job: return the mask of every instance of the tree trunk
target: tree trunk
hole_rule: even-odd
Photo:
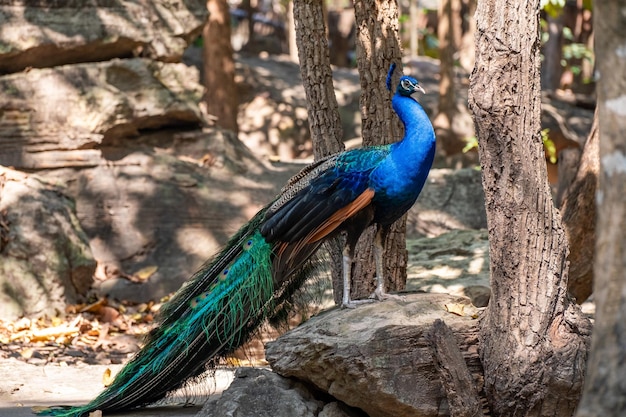
[[[626,348],[626,283],[624,279],[626,268],[626,139],[624,135],[626,128],[626,75],[622,69],[626,64],[624,49],[626,42],[626,17],[623,12],[626,8],[626,0],[613,2],[594,2],[594,23],[596,30],[596,60],[600,76],[598,84],[598,106],[600,145],[600,170],[597,214],[597,229],[594,296],[597,305],[595,325],[584,394],[576,417],[614,417],[626,415]]]
[[[417,57],[419,52],[419,21],[420,23],[419,15],[420,11],[418,6],[419,6],[417,1],[409,1],[409,22],[408,26],[409,36],[409,56],[412,58]]]
[[[555,16],[548,14],[546,18],[547,26],[548,39],[543,46],[543,51],[544,59],[542,71],[542,88],[553,91],[560,88],[561,80],[563,69],[561,62],[562,58],[563,38],[563,12],[561,11]]]
[[[333,86],[328,44],[326,33],[323,4],[322,0],[294,0],[293,5],[293,13],[297,47],[302,81],[306,93],[308,116],[312,139],[314,155],[316,159],[344,150],[344,145],[342,141],[342,129],[338,106]],[[342,293],[342,244],[341,239],[334,239],[326,245],[331,259],[331,269],[335,302],[340,304]]]
[[[433,121],[438,143],[438,150],[446,156],[451,156],[460,154],[466,144],[465,138],[472,136],[471,125],[471,120],[466,107],[457,105],[455,82],[455,56],[458,50],[461,25],[461,0],[443,0],[439,2],[438,17],[438,34],[440,61],[439,103],[437,115]]]
[[[583,303],[592,293],[593,281],[593,270],[595,247],[591,242],[595,242],[596,214],[596,205],[595,200],[599,171],[599,149],[598,116],[596,111],[591,131],[585,143],[575,177],[564,194],[560,208],[570,244],[568,292],[576,299],[577,304]]]
[[[568,245],[558,212],[553,205],[548,182],[540,130],[539,1],[479,0],[477,8],[477,42],[476,65],[470,81],[469,103],[473,112],[479,143],[479,155],[482,168],[490,245],[491,300],[481,323],[480,338],[480,352],[485,374],[485,391],[494,416],[571,416],[580,397],[591,325],[567,295],[567,259]]]
[[[463,24],[464,30],[462,34],[461,41],[459,48],[459,62],[462,68],[468,72],[471,72],[475,63],[474,39],[476,31],[476,22],[474,18],[476,8],[477,0],[465,0],[463,3],[463,8],[466,12],[466,14],[462,15],[463,19]]]
[[[287,7],[287,36],[288,44],[289,56],[293,62],[299,62],[297,41],[296,40],[295,20],[294,11],[294,1],[289,0]]]
[[[357,31],[357,63],[360,76],[361,88],[360,106],[361,110],[363,145],[368,146],[398,141],[402,135],[402,124],[391,108],[391,94],[386,87],[386,75],[392,62],[401,63],[401,52],[398,34],[398,5],[396,0],[354,0]],[[406,282],[406,268],[408,255],[406,249],[405,234],[406,216],[403,217],[390,226],[390,231],[384,245],[384,277],[386,290],[395,291],[404,289]],[[373,246],[375,232],[374,228],[369,228],[363,234],[357,246],[352,272],[351,298],[356,299],[369,296],[375,288],[375,270]],[[399,79],[396,72],[394,81]]]
[[[294,17],[301,76],[306,95],[309,120],[313,144],[314,155],[316,159],[344,150],[344,145],[342,141],[342,127],[332,79],[332,71],[330,66],[329,49],[326,33],[323,5],[321,0],[308,1],[296,0],[294,4]]]
[[[248,37],[247,41],[243,49],[253,51],[255,50],[255,35],[254,28],[255,24],[254,19],[254,15],[256,12],[256,8],[257,2],[252,0],[243,0],[241,4],[242,9],[246,12],[247,19],[246,21],[247,25]]]
[[[238,131],[237,118],[238,103],[237,90],[234,78],[235,69],[231,39],[230,15],[227,0],[207,0],[207,7],[210,14],[203,30],[204,48],[204,85],[206,90],[204,98],[207,113],[214,117],[218,126],[236,132]]]

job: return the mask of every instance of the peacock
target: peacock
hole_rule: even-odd
[[[319,265],[314,255],[324,241],[343,233],[345,237],[342,307],[354,308],[360,300],[350,300],[350,264],[359,235],[370,225],[376,225],[375,256],[377,277],[376,298],[383,299],[389,296],[383,290],[382,267],[382,244],[387,226],[399,218],[413,205],[422,189],[434,159],[435,147],[435,134],[426,112],[413,96],[417,92],[425,93],[417,80],[409,76],[401,76],[392,100],[392,107],[404,125],[404,137],[397,143],[350,150],[331,155],[308,166],[288,181],[280,194],[237,232],[214,258],[206,262],[160,310],[157,326],[146,337],[145,345],[120,371],[110,386],[88,404],[76,407],[56,406],[42,410],[38,414],[68,417],[85,416],[96,409],[108,413],[140,407],[157,402],[195,377],[216,366],[217,362],[244,344],[262,323],[276,314]],[[396,67],[392,64],[387,77],[387,88],[391,91],[391,77]]]

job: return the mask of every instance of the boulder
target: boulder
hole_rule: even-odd
[[[210,399],[196,415],[196,417],[219,417],[228,415],[242,417],[364,417],[361,412],[337,401],[328,402],[316,397],[315,391],[295,380],[283,377],[265,368],[238,368],[235,372],[234,380],[231,384],[218,398]]]
[[[75,203],[58,188],[35,175],[29,175],[0,167],[0,318],[14,318],[20,315],[40,315],[44,313],[52,314],[64,311],[66,304],[78,302],[91,286],[96,263],[90,251],[88,239],[81,227],[75,213]]]
[[[476,307],[486,307],[490,297],[489,245],[488,234],[484,228],[480,230],[456,230],[431,238],[407,239],[407,248],[409,255],[406,291],[416,291],[442,293],[468,297]]]
[[[230,415],[242,417],[317,417],[324,406],[323,402],[315,399],[312,393],[301,383],[280,376],[266,369],[250,368],[239,368],[235,373],[235,377],[229,388],[218,398],[207,402],[195,417],[214,417]]]
[[[426,183],[416,203],[409,212],[407,220],[407,236],[411,238],[425,236],[433,237],[454,230],[483,229],[487,227],[487,223],[481,174],[480,170],[472,168],[456,169],[441,168],[431,170]]]
[[[87,167],[102,164],[102,147],[113,145],[120,138],[138,135],[140,131],[175,126],[197,126],[203,123],[204,118],[197,105],[203,89],[197,82],[197,71],[182,64],[169,64],[137,58],[96,63],[70,65],[47,69],[34,69],[28,72],[0,77],[0,89],[5,92],[0,99],[0,136],[4,137],[0,145],[0,165],[11,166],[17,169],[35,170],[65,167]]]
[[[113,2],[47,2],[24,0],[16,2],[3,2],[0,6],[0,25],[3,29],[0,33],[0,74],[13,73],[29,68],[43,68],[83,62],[93,62],[137,56],[168,62],[180,62],[184,50],[201,32],[207,13],[206,2],[198,0],[169,0],[154,2],[117,1]]]
[[[342,402],[362,410],[371,417],[434,416],[449,415],[446,394],[433,361],[432,344],[429,335],[436,319],[443,320],[452,331],[480,393],[481,367],[477,349],[477,313],[467,298],[440,294],[407,294],[403,301],[393,300],[361,305],[354,309],[334,309],[321,313],[267,345],[266,358],[275,372],[312,385]]]
[[[298,167],[273,166],[260,161],[228,131],[208,128],[186,132],[161,131],[122,141],[115,146],[103,148],[104,157],[100,164],[92,168],[47,170],[46,178],[66,184],[67,193],[75,199],[77,216],[89,239],[93,253],[99,263],[96,285],[99,294],[137,302],[156,300],[178,289],[186,279],[224,244],[232,234],[278,192],[280,187]]]

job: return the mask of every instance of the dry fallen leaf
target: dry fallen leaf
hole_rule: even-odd
[[[21,349],[20,356],[25,359],[29,359],[33,356],[34,352],[34,349],[32,348],[26,348],[22,350]]]
[[[102,323],[114,323],[120,317],[120,313],[115,309],[111,307],[105,306],[104,306],[100,308],[98,315]]]
[[[449,304],[445,304],[445,307],[448,312],[459,316],[464,316],[464,310],[465,306],[464,304],[456,303],[447,303]]]
[[[45,406],[34,406],[30,409],[34,412],[32,413],[38,414],[45,411],[49,409],[49,407]]]
[[[133,274],[134,278],[138,279],[141,281],[145,281],[151,277],[158,269],[158,266],[154,265],[150,265],[143,268]]]
[[[112,383],[114,378],[113,378],[111,374],[111,370],[108,368],[107,367],[103,374],[102,378],[102,382],[105,387],[108,387]]]
[[[85,312],[98,313],[102,307],[107,305],[107,300],[106,298],[102,298],[97,301],[96,302],[91,304],[84,307],[80,312]]]

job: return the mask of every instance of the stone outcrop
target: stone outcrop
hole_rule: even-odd
[[[442,293],[468,297],[476,307],[485,307],[489,301],[490,292],[489,247],[487,230],[456,230],[431,238],[407,239],[407,248],[409,256],[406,291],[414,291]]]
[[[455,230],[482,229],[487,228],[486,214],[484,203],[484,196],[480,171],[472,168],[468,168],[455,170],[443,168],[444,169],[432,169],[425,185],[415,205],[409,212],[407,220],[407,234],[409,238],[425,236],[432,237]]]
[[[89,248],[89,242],[76,217],[74,202],[62,192],[60,188],[35,175],[29,175],[0,167],[0,289],[0,318],[9,318],[21,315],[55,314],[64,311],[67,302],[74,303],[82,299],[92,284],[96,263]]]
[[[113,145],[120,138],[138,136],[140,131],[175,126],[197,126],[202,124],[203,117],[197,105],[203,91],[197,82],[197,71],[182,64],[169,64],[137,58],[124,60],[115,60],[99,63],[71,65],[45,69],[34,69],[28,72],[0,77],[0,89],[5,92],[0,98],[0,135],[4,138],[0,144],[0,165],[11,166],[17,169],[35,170],[68,167],[89,167],[104,163],[102,147]]]
[[[206,2],[199,0],[169,0],[153,2],[113,1],[82,2],[78,8],[74,2],[22,0],[0,3],[0,74],[18,72],[28,68],[43,68],[83,62],[94,62],[138,56],[168,62],[179,62],[186,47],[200,34],[207,13]]]
[[[267,345],[266,357],[275,372],[311,385],[352,407],[361,408],[369,417],[435,416],[448,415],[446,396],[437,370],[433,362],[432,343],[428,336],[436,319],[441,319],[451,328],[479,391],[481,382],[481,368],[477,350],[477,328],[476,311],[467,298],[438,294],[407,294],[404,301],[389,300],[381,303],[365,304],[351,310],[334,309],[320,314]],[[453,315],[446,310],[458,312]]]
[[[214,417],[230,415],[243,416],[257,416],[290,417],[294,416],[303,417],[317,417],[324,406],[323,402],[316,400],[309,390],[302,384],[280,376],[266,369],[248,368],[240,368],[236,371],[234,380],[226,391],[218,398],[206,403],[196,417]]]

